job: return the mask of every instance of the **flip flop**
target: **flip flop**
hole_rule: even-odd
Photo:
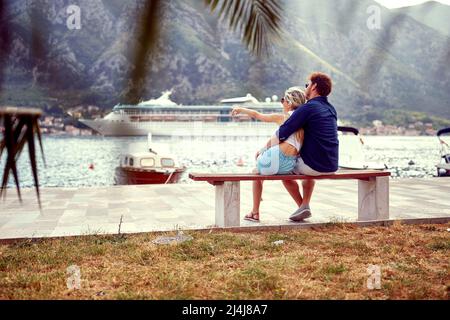
[[[247,215],[244,218],[244,220],[255,222],[260,222],[259,218],[258,219],[254,218],[254,216],[258,216],[259,217],[259,213],[251,213]]]

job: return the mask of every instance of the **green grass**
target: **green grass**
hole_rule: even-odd
[[[429,246],[432,250],[441,250],[445,251],[450,250],[450,239],[446,238],[448,239],[438,239],[432,242]]]
[[[390,227],[359,228],[351,225],[338,224],[320,228],[274,232],[231,233],[227,232],[187,232],[194,240],[174,245],[157,245],[152,242],[159,234],[144,234],[128,236],[111,236],[101,235],[56,239],[32,240],[0,245],[0,299],[448,299],[450,284],[448,257],[449,242],[448,225],[420,225],[412,226],[395,224]],[[367,267],[372,264],[381,266],[381,290],[368,290],[366,286],[368,276]],[[72,265],[78,265],[81,273],[81,289],[71,291],[66,285],[68,275],[67,268]],[[282,245],[273,245],[277,240],[283,240]]]

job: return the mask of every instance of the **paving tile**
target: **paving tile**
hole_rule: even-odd
[[[103,208],[91,207],[86,210],[86,216],[107,216],[108,214],[108,210],[107,208]]]
[[[42,212],[37,205],[34,189],[23,189],[23,204],[12,196],[0,203],[0,238],[73,235],[117,233],[120,220],[122,218],[121,231],[125,233],[156,231],[172,231],[182,228],[190,229],[210,226],[214,224],[215,191],[213,187],[205,183],[151,186],[123,186],[84,188],[42,188]],[[450,179],[392,179],[390,185],[390,210],[392,218],[409,218],[450,216]],[[357,181],[317,181],[312,203],[313,215],[308,222],[357,221]],[[289,225],[288,216],[296,209],[296,205],[280,182],[265,182],[261,210],[261,225]],[[252,209],[251,183],[241,183],[241,216]],[[243,221],[242,226],[254,226],[254,223]]]

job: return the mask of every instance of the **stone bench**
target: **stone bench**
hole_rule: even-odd
[[[282,175],[264,176],[257,174],[215,174],[193,173],[188,174],[191,180],[198,181],[205,181],[215,186],[215,224],[219,227],[235,227],[240,225],[240,181],[271,180],[305,180],[309,179],[318,180],[347,180],[349,179],[358,180],[358,221],[382,220],[389,219],[389,180],[390,172],[386,171],[370,170],[339,170],[336,174],[316,177],[301,175]]]

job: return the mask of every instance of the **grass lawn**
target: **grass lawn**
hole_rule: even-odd
[[[449,225],[407,225],[395,224],[390,227],[373,227],[361,228],[350,225],[332,224],[324,228],[273,232],[232,233],[222,232],[185,232],[194,239],[177,245],[155,245],[151,241],[162,234],[151,234],[132,235],[124,237],[102,235],[20,242],[12,244],[0,244],[0,299],[350,299],[448,299],[450,290],[449,263],[450,236]],[[79,266],[81,273],[81,288],[77,290],[68,290],[66,283],[68,275],[65,270],[72,264]],[[381,290],[367,290],[368,268],[370,264],[381,266]],[[276,240],[285,240],[282,245],[273,245]]]

